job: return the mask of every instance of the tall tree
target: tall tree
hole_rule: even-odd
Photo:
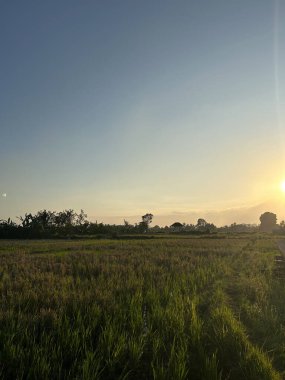
[[[277,223],[277,215],[271,212],[264,212],[260,217],[260,223],[261,221],[260,227],[260,231],[265,232],[272,232],[275,227],[276,227]]]
[[[146,214],[142,216],[142,220],[139,224],[139,228],[141,232],[146,232],[148,230],[150,223],[151,223],[153,218],[153,214],[149,213]]]

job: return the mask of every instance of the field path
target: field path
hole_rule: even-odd
[[[274,272],[277,278],[284,280],[285,276],[285,240],[280,240],[276,242],[280,252],[280,255],[276,256],[275,257],[275,265]]]
[[[279,249],[283,255],[284,257],[285,255],[285,239],[284,239],[277,241],[277,245]]]

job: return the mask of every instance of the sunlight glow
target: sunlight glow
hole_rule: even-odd
[[[283,193],[284,191],[285,193],[285,180],[283,180],[280,185],[280,187]]]

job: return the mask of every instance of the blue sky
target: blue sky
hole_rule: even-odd
[[[98,218],[135,215],[149,212],[160,215],[197,210],[222,209],[254,204],[279,196],[276,188],[285,175],[284,160],[284,72],[285,16],[285,5],[275,1],[255,0],[245,1],[79,1],[2,1],[0,11],[0,43],[1,49],[0,72],[0,178],[1,193],[8,193],[0,201],[0,219],[46,208],[56,210],[67,208],[83,209],[92,217]]]

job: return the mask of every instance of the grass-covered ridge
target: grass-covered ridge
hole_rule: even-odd
[[[281,379],[285,370],[285,323],[284,280],[276,276],[274,258],[278,251],[272,238],[249,236],[218,239],[191,238],[135,240],[40,241],[2,241],[0,248],[0,280],[1,298],[0,321],[0,376],[4,379],[244,379]]]

